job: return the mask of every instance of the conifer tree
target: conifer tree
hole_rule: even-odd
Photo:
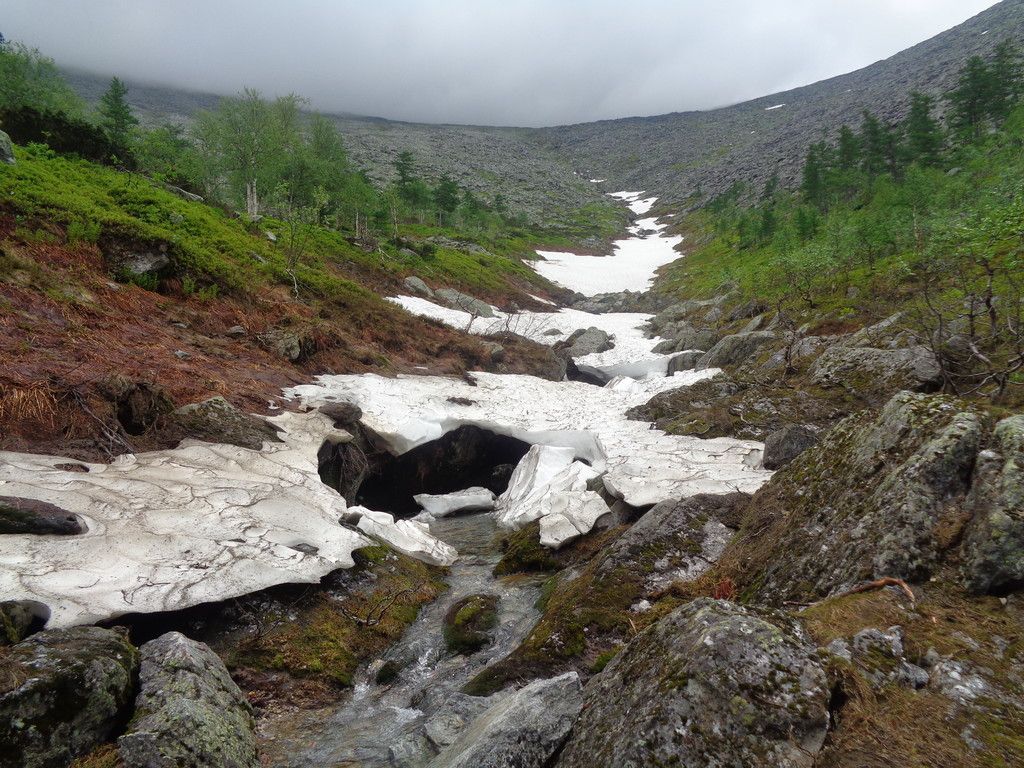
[[[115,146],[123,150],[127,149],[130,142],[132,129],[139,123],[126,100],[128,90],[126,85],[118,77],[114,77],[100,101],[99,112],[101,118],[100,125]]]
[[[938,164],[943,142],[941,129],[937,121],[932,115],[934,104],[934,97],[914,91],[911,95],[911,104],[906,126],[909,158],[924,165],[933,166]]]
[[[859,140],[855,132],[848,125],[843,125],[840,130],[839,134],[838,149],[838,165],[841,170],[846,171],[851,171],[857,168],[860,162],[861,156],[861,149]]]
[[[975,140],[980,139],[984,132],[986,121],[991,111],[995,82],[992,71],[987,63],[978,55],[968,60],[960,75],[957,86],[946,95],[951,107],[949,119],[951,127],[965,138]]]
[[[1021,96],[1022,80],[1021,53],[1019,49],[1011,40],[1005,40],[996,47],[989,70],[991,80],[990,91],[989,116],[998,122],[1005,120]]]

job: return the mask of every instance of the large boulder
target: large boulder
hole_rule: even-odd
[[[969,506],[974,514],[965,545],[965,573],[968,587],[977,593],[1000,592],[1024,583],[1024,416],[1016,415],[1000,421],[994,429],[994,445],[979,455]]]
[[[536,681],[515,692],[486,711],[458,736],[453,743],[431,761],[428,768],[545,768],[568,737],[582,705],[581,685],[577,673],[571,672],[556,678]]]
[[[434,290],[434,297],[448,307],[466,312],[477,317],[490,318],[494,317],[493,307],[479,299],[449,288]]]
[[[935,570],[963,524],[960,506],[969,488],[978,450],[985,434],[983,418],[951,397],[901,392],[876,415],[859,413],[841,422],[814,447],[802,453],[758,491],[750,505],[740,534],[723,557],[722,565],[752,597],[769,602],[818,598],[868,579],[893,577],[911,580],[928,578]]]
[[[277,430],[265,420],[245,413],[234,406],[220,395],[201,402],[187,405],[174,411],[168,418],[169,428],[178,431],[181,437],[193,438],[213,443],[229,444],[256,450],[260,449],[264,442],[280,442]]]
[[[763,463],[764,469],[777,470],[786,465],[806,450],[814,446],[818,440],[816,434],[803,426],[789,425],[769,434],[765,440]]]
[[[585,687],[583,711],[557,764],[557,768],[644,768],[648,766],[770,766],[777,768],[810,768],[826,737],[830,688],[816,650],[793,619],[779,612],[746,608],[724,601],[701,599],[676,610],[640,635]]]
[[[443,633],[446,646],[450,652],[465,655],[471,655],[491,642],[491,632],[497,624],[497,609],[499,598],[493,595],[477,594],[466,597],[454,603],[445,615]]]
[[[223,663],[206,645],[191,640],[176,632],[171,632],[141,646],[142,660],[135,714],[127,731],[117,742],[120,756],[126,768],[255,768],[260,764],[257,758],[254,718],[249,703],[229,675]]]
[[[134,677],[138,667],[138,653],[121,632],[95,627],[76,628],[41,632],[7,650],[0,661],[0,765],[4,768],[65,768],[72,760],[89,752],[109,739],[130,713]]]
[[[403,282],[406,288],[415,294],[429,298],[434,298],[434,291],[420,278],[416,276],[407,276]]]
[[[0,130],[0,164],[14,165],[16,162],[13,149],[13,145],[9,135]]]
[[[660,354],[667,354],[695,350],[708,350],[719,340],[719,333],[709,329],[698,329],[686,321],[678,321],[661,327],[657,333],[663,340],[654,347],[653,351]]]
[[[85,522],[79,515],[71,513],[53,504],[34,499],[0,496],[0,534],[75,535],[83,533],[88,529]]]
[[[938,390],[942,384],[941,371],[933,353],[927,347],[919,346],[891,349],[849,346],[845,344],[837,344],[825,349],[810,368],[812,382],[824,387],[846,387],[869,393],[873,392],[887,396],[900,389],[928,392]]]
[[[565,340],[555,345],[555,350],[565,356],[572,358],[578,358],[607,351],[615,347],[611,336],[606,332],[595,327],[585,329],[580,329],[574,332]]]
[[[698,362],[696,368],[700,370],[710,368],[742,365],[763,346],[777,338],[774,333],[762,331],[750,333],[729,335],[718,341]]]

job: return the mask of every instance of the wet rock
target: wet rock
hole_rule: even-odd
[[[493,510],[497,496],[487,488],[475,487],[447,494],[434,495],[430,494],[419,494],[414,497],[415,501],[427,512],[436,517],[445,517],[451,515]]]
[[[824,387],[846,387],[886,395],[901,389],[926,392],[938,390],[942,383],[941,371],[932,353],[927,347],[919,346],[897,349],[882,349],[834,345],[824,350],[811,367],[810,374],[813,382]]]
[[[763,346],[777,338],[775,334],[770,332],[755,332],[744,334],[736,334],[724,337],[719,341],[701,357],[696,366],[698,370],[720,367],[742,365]]]
[[[765,441],[763,465],[765,469],[777,470],[789,463],[804,451],[814,446],[818,440],[817,436],[806,427],[798,426],[788,426],[769,434]]]
[[[8,134],[0,130],[0,164],[15,165],[16,161],[14,154],[12,142]]]
[[[0,496],[0,534],[74,535],[86,533],[87,527],[82,518],[53,504],[34,499]]]
[[[1001,593],[1019,587],[1024,581],[1024,416],[1016,415],[1000,421],[994,429],[994,446],[979,455],[974,484],[968,504],[974,515],[966,538],[964,571],[968,587],[976,593]]]
[[[606,332],[594,327],[576,330],[566,339],[556,344],[554,348],[556,352],[571,358],[578,358],[607,351],[615,347],[611,336]]]
[[[581,686],[577,673],[569,673],[553,679],[536,681],[515,692],[488,710],[469,725],[453,743],[429,763],[429,768],[544,768],[565,741],[579,713],[582,702]]]
[[[403,282],[405,287],[413,293],[428,298],[434,298],[434,292],[422,279],[416,276],[407,276]]]
[[[779,612],[746,608],[723,601],[700,599],[673,612],[637,637],[584,689],[584,708],[556,768],[635,768],[658,765],[699,766],[777,766],[783,768],[811,768],[824,741],[829,719],[828,704],[831,691],[814,647],[794,620]]]
[[[0,662],[0,765],[38,768],[64,768],[74,759],[89,752],[109,739],[130,713],[134,676],[138,666],[138,653],[121,633],[95,626],[40,632],[9,649]]]
[[[216,396],[205,401],[184,406],[174,411],[168,419],[170,429],[175,430],[185,437],[212,443],[228,444],[256,450],[260,449],[264,442],[280,442],[277,431],[271,424],[264,420],[245,413],[235,407],[221,396]]]
[[[249,703],[229,675],[223,663],[206,645],[189,639],[177,632],[170,632],[142,646],[139,685],[135,714],[127,731],[118,741],[119,755],[127,768],[256,768],[259,764],[256,751],[255,724]]]
[[[359,422],[363,414],[361,408],[356,404],[349,402],[330,402],[320,406],[317,410],[332,419],[338,426],[347,427],[354,425]]]
[[[493,308],[484,301],[452,289],[444,288],[434,291],[434,297],[443,304],[453,309],[461,310],[477,317],[494,318]]]
[[[28,637],[36,626],[42,626],[49,614],[48,609],[40,603],[28,600],[0,601],[0,646],[6,646],[15,644]]]
[[[478,594],[469,596],[453,604],[444,617],[443,633],[446,646],[451,653],[469,655],[479,650],[491,642],[491,632],[497,624],[497,614],[498,596]]]
[[[796,458],[755,494],[742,530],[723,559],[741,584],[752,584],[751,598],[772,602],[820,597],[862,581],[887,576],[911,580],[926,579],[943,559],[961,513],[957,507],[967,493],[978,449],[984,434],[982,418],[953,398],[904,392],[896,395],[876,416],[857,414],[841,422],[816,445]]]

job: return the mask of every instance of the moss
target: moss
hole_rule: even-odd
[[[445,617],[443,632],[446,645],[450,652],[459,654],[468,655],[478,651],[491,641],[489,633],[497,624],[497,611],[498,597],[491,595],[472,595],[457,602],[450,608]]]
[[[601,672],[620,651],[622,647],[616,647],[600,654],[591,665],[590,669],[594,674]]]
[[[313,678],[337,687],[351,686],[355,671],[363,662],[378,655],[391,645],[415,619],[420,606],[436,598],[445,588],[442,571],[382,547],[369,547],[355,552],[356,568],[352,577],[367,586],[346,589],[338,593],[322,589],[301,600],[298,605],[280,605],[259,617],[259,624],[264,628],[227,647],[219,648],[231,669],[281,670],[294,678]]]
[[[397,662],[393,660],[389,660],[382,665],[375,677],[375,682],[379,685],[388,685],[396,680],[401,672],[402,666]]]
[[[123,768],[123,764],[121,760],[116,746],[112,744],[107,744],[99,747],[89,754],[74,761],[68,768]]]
[[[521,529],[508,534],[502,538],[500,545],[503,553],[502,557],[493,570],[494,576],[503,576],[520,573],[549,572],[560,570],[560,562],[550,549],[541,545],[539,539],[539,522],[533,522]]]

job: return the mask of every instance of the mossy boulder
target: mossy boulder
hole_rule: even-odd
[[[74,759],[88,753],[109,739],[129,716],[133,694],[133,683],[139,662],[138,652],[121,632],[94,627],[43,631],[4,651],[0,658],[0,765],[4,768],[64,768]]]
[[[219,395],[204,401],[187,405],[177,409],[169,416],[167,429],[175,432],[178,438],[191,438],[213,443],[229,444],[256,450],[260,449],[265,441],[280,442],[277,430],[268,422],[263,419],[244,413]]]
[[[469,596],[455,603],[445,615],[443,632],[446,645],[450,652],[466,655],[474,653],[489,644],[491,640],[490,631],[497,625],[497,614],[498,596],[477,594]]]
[[[829,721],[830,688],[816,649],[793,619],[779,612],[741,607],[733,603],[703,598],[677,609],[641,634],[584,687],[584,709],[557,764],[557,768],[618,768],[624,766],[777,766],[781,768],[811,768],[824,742]]]
[[[127,731],[118,741],[119,753],[126,768],[153,768],[157,766],[174,766],[178,768],[254,768],[258,766],[254,721],[251,706],[229,675],[223,663],[209,647],[175,632],[170,632],[142,646],[138,696],[135,715]]]
[[[732,367],[742,365],[763,346],[776,340],[777,336],[773,332],[763,331],[728,335],[721,339],[699,359],[696,365],[697,370],[711,368]]]

